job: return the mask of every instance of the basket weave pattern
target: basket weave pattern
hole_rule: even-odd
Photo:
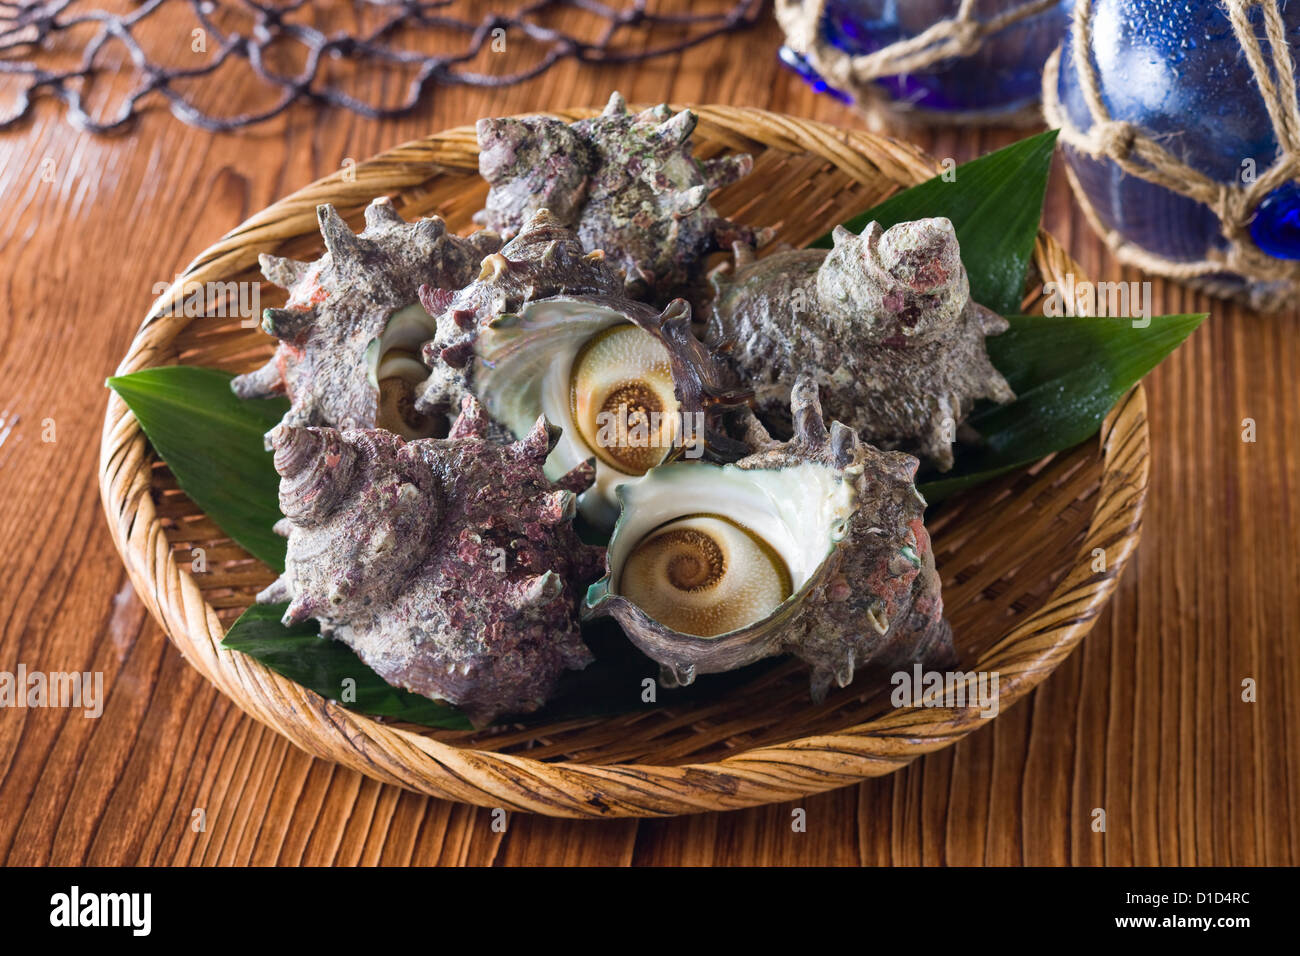
[[[983,724],[977,708],[892,708],[886,686],[865,677],[814,706],[808,700],[806,671],[793,662],[769,669],[722,697],[686,705],[647,706],[623,715],[496,728],[478,733],[434,731],[356,714],[219,645],[226,627],[276,575],[237,546],[181,492],[121,399],[109,398],[101,448],[100,489],[112,532],[138,593],[191,664],[250,714],[314,754],[411,790],[479,805],[571,817],[649,816],[732,809],[799,797],[894,771],[922,754],[947,746]],[[962,668],[999,673],[999,708],[1008,707],[1039,683],[1081,640],[1108,599],[1138,539],[1149,464],[1144,394],[1139,385],[1109,414],[1098,440],[947,502],[928,518]],[[401,146],[313,184],[260,212],[199,256],[147,316],[117,374],[181,362],[247,372],[270,355],[271,338],[233,318],[189,318],[171,309],[189,283],[257,281],[259,252],[308,258],[321,252],[315,206],[330,201],[355,224],[371,198],[388,194],[404,217],[441,214],[453,230],[467,232],[488,188],[478,176],[474,129],[464,126]],[[936,161],[898,141],[753,109],[701,106],[695,137],[697,156],[748,151],[755,159],[754,173],[715,196],[720,213],[752,225],[777,227],[779,240],[801,246],[849,216],[938,171]],[[1030,288],[1079,270],[1049,235],[1041,234],[1035,248]],[[190,574],[190,548],[205,547],[208,571]],[[1095,548],[1105,549],[1106,571],[1092,571]],[[553,114],[573,120],[595,111],[569,109]],[[265,304],[278,304],[271,286],[263,285]]]

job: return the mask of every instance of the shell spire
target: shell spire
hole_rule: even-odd
[[[937,218],[901,223],[887,230],[872,222],[860,237],[839,226],[833,231],[833,249],[779,251],[757,261],[746,247],[738,247],[734,271],[714,275],[716,295],[711,305],[706,339],[725,352],[738,378],[755,384],[761,418],[778,433],[788,430],[785,405],[793,382],[802,369],[816,372],[828,412],[878,446],[913,451],[943,472],[951,468],[957,429],[980,398],[1009,403],[1015,395],[986,355],[985,336],[1006,331],[1007,321],[973,301],[955,233],[948,219]]]
[[[698,119],[689,109],[674,113],[666,104],[630,114],[622,96],[615,92],[600,115],[571,124],[545,117],[480,120],[477,129],[480,148],[480,172],[491,186],[485,207],[476,220],[506,235],[515,235],[539,208],[548,208],[560,223],[574,230],[587,250],[602,249],[624,278],[628,295],[647,298],[662,304],[696,286],[705,256],[738,240],[760,245],[771,239],[771,230],[753,230],[724,219],[708,202],[709,193],[749,172],[753,162],[747,155],[700,163],[691,154],[691,136]]]
[[[232,388],[243,399],[287,395],[292,405],[282,422],[287,425],[368,428],[378,424],[412,438],[430,425],[413,413],[413,386],[428,373],[418,362],[418,345],[432,334],[434,323],[418,304],[418,290],[422,284],[458,288],[476,276],[483,256],[499,248],[500,238],[482,231],[466,239],[448,233],[438,217],[406,223],[387,198],[379,198],[366,207],[364,231],[355,234],[333,205],[323,204],[316,210],[326,253],[311,264],[265,254],[259,259],[265,278],[289,291],[285,307],[265,309],[261,328],[281,342],[265,366],[233,379]]]
[[[288,289],[302,281],[311,270],[312,264],[267,254],[263,254],[258,258],[264,275],[272,283]]]
[[[364,253],[369,251],[370,241],[362,239],[352,231],[333,205],[328,203],[317,206],[317,215],[320,231],[327,250],[333,259],[335,268],[340,271],[357,268],[361,263]]]
[[[274,466],[281,479],[279,502],[282,514],[294,521],[307,524],[317,516],[324,516],[336,505],[350,480],[355,461],[355,450],[343,443],[338,432],[330,429],[305,428],[277,425],[268,436],[274,455]]]
[[[532,460],[540,466],[547,458],[559,440],[561,432],[559,428],[550,424],[544,416],[539,416],[531,431],[513,445],[514,453],[520,458]]]
[[[457,332],[473,331],[500,315],[516,312],[530,301],[562,294],[577,295],[616,295],[620,290],[618,278],[604,263],[603,253],[586,251],[575,233],[564,225],[549,209],[543,208],[536,211],[511,240],[498,251],[482,258],[472,280],[451,290],[428,284],[419,289],[420,300],[435,319],[446,318],[455,328],[440,329],[439,341],[446,342],[454,338]]]

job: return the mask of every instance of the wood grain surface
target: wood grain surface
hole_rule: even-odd
[[[505,90],[439,89],[412,117],[380,123],[303,106],[249,133],[213,135],[190,129],[156,108],[121,137],[96,137],[68,127],[57,104],[42,102],[31,120],[0,134],[0,616],[0,670],[103,671],[107,702],[98,720],[69,709],[0,709],[0,859],[9,864],[1294,864],[1300,862],[1300,657],[1300,451],[1300,331],[1296,311],[1265,317],[1154,280],[1156,312],[1212,311],[1212,319],[1148,380],[1153,462],[1143,542],[1112,603],[1082,647],[1027,699],[961,743],[886,778],[786,805],[669,820],[578,823],[515,814],[498,833],[489,812],[415,796],[308,757],[239,711],[192,670],[142,608],[110,542],[94,484],[104,386],[153,297],[194,255],[260,207],[342,164],[419,135],[489,115],[604,101],[615,87],[631,100],[746,104],[857,126],[859,118],[812,92],[776,63],[779,30],[769,23],[676,57],[621,68],[563,63],[532,81]],[[1141,281],[1145,276],[1118,266],[1091,232],[1058,174],[1049,192],[1045,223],[1094,278]],[[932,153],[962,161],[1018,138],[1016,131],[900,131]],[[215,89],[222,103],[251,95],[251,79],[233,71]],[[374,77],[358,86],[376,98],[397,90],[391,78]],[[806,833],[790,827],[794,807],[806,810]],[[1106,810],[1106,832],[1091,828],[1095,807]],[[173,44],[188,47],[190,24],[179,24]],[[1258,685],[1255,703],[1241,700],[1247,677]],[[1254,420],[1255,442],[1242,441],[1243,419]]]

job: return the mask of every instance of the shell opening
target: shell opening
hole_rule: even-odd
[[[428,377],[430,371],[419,358],[420,345],[436,336],[436,322],[419,303],[401,308],[391,316],[382,335],[371,344],[368,356],[370,380],[379,392],[375,424],[399,435],[406,440],[446,436],[449,424],[443,416],[420,413],[415,406],[416,386]]]
[[[595,482],[578,500],[584,517],[597,526],[612,527],[619,511],[614,489],[667,458],[682,426],[666,347],[655,335],[630,321],[626,313],[596,301],[560,297],[528,303],[512,323],[484,329],[475,342],[475,390],[490,415],[517,436],[526,434],[541,413],[562,432],[546,464],[546,475],[555,480],[595,456]]]
[[[662,465],[622,487],[622,513],[609,546],[609,594],[625,598],[659,625],[685,635],[712,638],[760,624],[815,579],[836,546],[857,504],[852,488],[830,467],[817,463],[770,469],[679,462]]]

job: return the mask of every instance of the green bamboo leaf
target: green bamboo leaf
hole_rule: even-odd
[[[956,167],[950,182],[939,176],[901,192],[843,225],[858,234],[873,220],[886,228],[901,222],[942,215],[953,223],[975,301],[1003,314],[1017,311],[1023,296],[1027,269],[1039,225],[1057,131],[1052,129]],[[831,238],[829,233],[813,243],[814,247],[830,248]]]
[[[1010,330],[985,342],[991,359],[1017,393],[1017,400],[1005,406],[983,404],[967,420],[982,436],[981,446],[959,450],[954,469],[940,478],[922,483],[918,488],[931,504],[1017,467],[1027,465],[1051,453],[1073,447],[1096,434],[1105,415],[1126,392],[1180,344],[1206,318],[1205,314],[1157,316],[1145,327],[1136,327],[1133,319],[1025,316],[1009,316]]]
[[[216,369],[187,366],[148,368],[123,376],[109,378],[106,383],[126,402],[159,456],[167,463],[184,492],[240,546],[277,571],[283,571],[286,549],[285,540],[271,530],[281,516],[278,504],[279,477],[274,469],[272,455],[264,449],[263,435],[279,421],[289,407],[285,399],[241,400],[230,389],[231,374]]]
[[[327,698],[338,701],[344,690],[344,679],[355,681],[355,700],[339,703],[348,708],[361,713],[390,717],[435,728],[471,730],[470,721],[457,708],[390,686],[372,670],[344,643],[321,636],[314,620],[288,629],[280,621],[288,604],[264,605],[254,604],[233,624],[222,643],[223,647],[248,654],[278,673]]]

